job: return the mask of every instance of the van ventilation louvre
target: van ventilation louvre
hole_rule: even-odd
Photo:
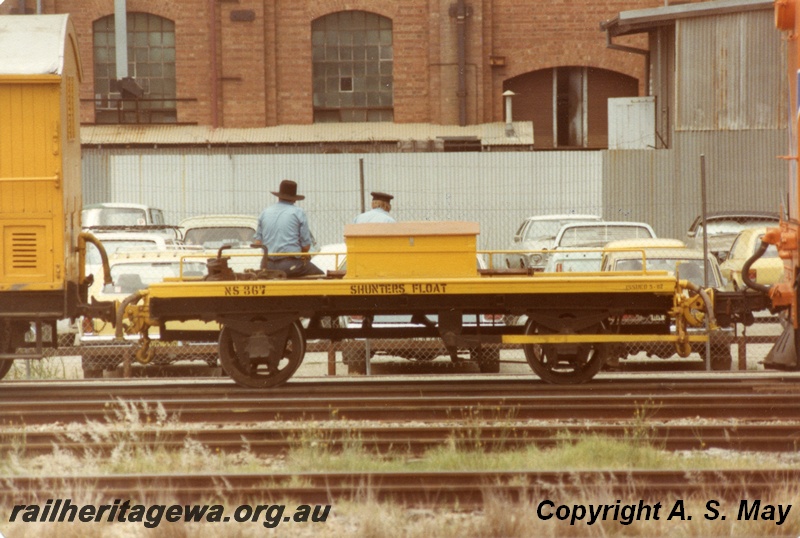
[[[11,265],[13,269],[36,269],[38,262],[37,256],[38,250],[38,234],[30,232],[13,232],[11,235],[11,254],[12,256]]]

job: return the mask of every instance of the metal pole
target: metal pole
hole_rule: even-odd
[[[708,249],[708,239],[706,223],[707,209],[706,174],[705,159],[705,154],[700,154],[701,180],[701,205],[702,203],[701,213],[703,233],[703,248],[704,288],[708,288],[709,278]],[[709,316],[705,315],[705,328],[707,339],[705,345],[706,349],[705,358],[705,363],[706,371],[711,371],[711,347],[709,329]]]
[[[365,206],[365,189],[364,166],[364,159],[360,157],[359,162],[359,168],[360,190],[360,212],[363,213],[366,211]]]
[[[369,338],[365,338],[365,375],[370,376],[371,374],[371,368],[370,359],[371,351],[370,342]]]

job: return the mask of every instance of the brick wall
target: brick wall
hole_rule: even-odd
[[[175,20],[178,90],[179,106],[178,121],[232,127],[253,127],[286,124],[307,124],[313,122],[310,28],[313,19],[339,10],[365,10],[393,19],[394,85],[394,121],[454,124],[459,121],[457,25],[448,8],[457,0],[318,0],[309,3],[292,0],[185,0],[166,2],[127,0],[127,11],[145,11]],[[466,0],[472,12],[466,22],[466,107],[468,123],[503,121],[502,81],[527,72],[558,66],[589,66],[617,71],[639,79],[640,94],[644,89],[642,56],[607,49],[600,23],[617,15],[620,11],[663,6],[661,0],[550,0],[541,3],[528,0]],[[80,94],[83,99],[93,98],[92,21],[113,13],[113,0],[43,0],[44,13],[72,13],[82,55],[84,78]],[[93,123],[93,103],[82,103],[81,121]],[[232,21],[232,11],[252,11],[253,21]],[[639,47],[646,47],[643,35],[620,42]],[[505,66],[490,66],[489,56],[504,58]],[[5,13],[18,4],[17,0],[8,0],[2,9]],[[212,8],[216,33],[213,43],[210,31]],[[27,0],[29,12],[35,8],[35,0]],[[216,47],[216,62],[210,55]]]

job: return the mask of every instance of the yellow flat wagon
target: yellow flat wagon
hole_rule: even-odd
[[[711,310],[711,300],[703,290],[687,290],[688,283],[666,272],[527,274],[481,271],[475,267],[477,223],[420,222],[387,224],[356,224],[345,227],[348,270],[323,277],[291,280],[267,274],[238,279],[227,277],[202,281],[177,280],[152,285],[123,301],[118,312],[118,332],[124,320],[139,333],[142,345],[146,347],[149,327],[160,326],[162,341],[173,338],[165,328],[168,321],[198,319],[222,324],[219,340],[221,364],[236,382],[249,387],[275,387],[290,378],[302,362],[307,339],[396,338],[440,337],[448,350],[471,349],[478,363],[487,359],[480,348],[502,343],[522,345],[531,368],[540,378],[553,383],[588,382],[600,369],[610,346],[637,339],[672,343],[684,357],[690,353],[689,341],[706,341],[707,335],[689,336],[686,326],[702,324],[702,313]],[[437,319],[411,328],[377,328],[366,322],[356,330],[323,321],[354,315],[367,319],[379,315],[409,315],[417,319]],[[463,323],[464,315],[526,315],[528,322],[520,326],[468,326]],[[619,322],[623,317],[644,320],[656,318],[673,321],[674,333],[668,323],[639,325]]]

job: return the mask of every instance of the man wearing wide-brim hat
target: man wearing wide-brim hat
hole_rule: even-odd
[[[277,192],[271,193],[279,198],[277,203],[264,209],[259,217],[254,239],[254,244],[267,246],[267,251],[262,260],[261,269],[278,270],[283,271],[288,278],[324,274],[321,270],[309,261],[309,257],[301,255],[311,250],[312,238],[306,214],[302,208],[296,206],[295,202],[306,197],[297,194],[297,182],[283,179]]]
[[[372,209],[357,216],[354,220],[355,223],[393,223],[397,221],[388,213],[391,211],[391,201],[395,196],[383,192],[371,191],[372,201]]]

